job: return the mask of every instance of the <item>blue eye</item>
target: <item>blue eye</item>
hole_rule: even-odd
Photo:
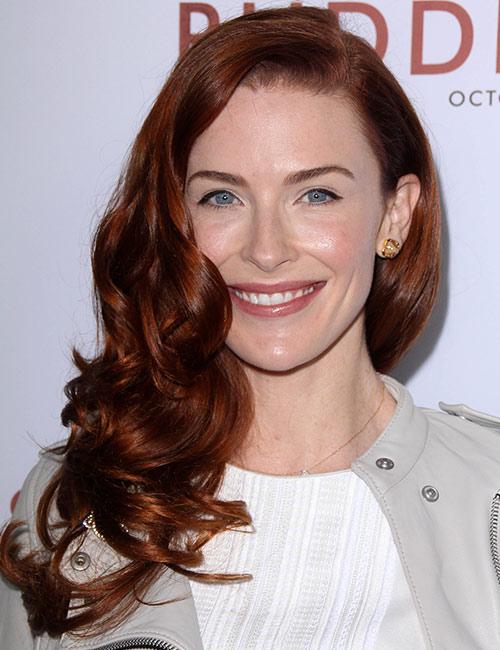
[[[307,203],[316,204],[328,203],[332,200],[339,198],[336,194],[327,190],[319,189],[313,189],[309,191],[303,196],[308,196],[312,198]]]
[[[217,208],[229,205],[233,205],[234,203],[233,199],[237,198],[233,194],[229,192],[224,190],[225,191],[217,191],[211,192],[204,196],[199,202],[201,204],[207,204],[213,207]],[[215,197],[215,203],[209,200]]]

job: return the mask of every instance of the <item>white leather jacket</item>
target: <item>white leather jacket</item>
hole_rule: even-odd
[[[498,535],[500,500],[500,419],[474,410],[462,404],[454,405],[439,403],[441,411],[415,406],[409,391],[393,377],[380,375],[399,402],[388,426],[371,447],[353,462],[351,468],[372,490],[388,520],[418,614],[427,648],[443,650],[491,650],[500,648],[500,555]],[[0,584],[0,648],[7,650],[52,650],[63,648],[78,650],[138,650],[152,648],[167,650],[203,650],[189,579],[166,569],[148,594],[148,601],[184,596],[184,600],[160,606],[141,605],[123,624],[108,633],[84,639],[66,635],[56,639],[44,635],[35,639],[31,636],[19,592],[4,582]],[[80,547],[69,549],[65,561],[65,574],[75,581],[86,580],[114,569],[126,560],[117,554],[90,527]],[[60,460],[49,452],[43,454],[26,479],[13,516],[29,522],[24,534],[25,542],[32,548],[39,544],[33,522],[36,501]]]

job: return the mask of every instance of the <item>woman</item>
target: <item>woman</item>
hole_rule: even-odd
[[[125,171],[95,235],[92,258],[96,300],[102,333],[101,349],[93,360],[72,352],[80,375],[67,384],[63,423],[72,429],[68,440],[45,453],[26,480],[11,523],[2,535],[2,636],[10,648],[345,648],[492,648],[500,645],[500,565],[496,540],[500,459],[500,420],[460,405],[441,405],[449,413],[416,407],[407,389],[387,373],[421,333],[435,301],[439,274],[440,209],[435,171],[427,138],[404,92],[368,43],[340,28],[334,12],[298,7],[258,11],[229,21],[203,35],[178,61],[139,133]]]

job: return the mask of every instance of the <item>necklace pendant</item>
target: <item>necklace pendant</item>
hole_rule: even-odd
[[[310,475],[310,472],[306,469],[305,468],[301,470],[300,474],[303,475]]]

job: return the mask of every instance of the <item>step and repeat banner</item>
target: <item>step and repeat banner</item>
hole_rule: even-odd
[[[177,56],[203,29],[248,10],[291,4],[284,2],[238,2],[234,0],[203,2],[178,2],[171,0],[4,0],[0,5],[1,127],[1,260],[2,316],[1,323],[2,409],[0,487],[0,522],[8,516],[10,501],[37,456],[38,448],[67,436],[58,418],[64,404],[63,385],[74,375],[69,350],[73,343],[85,354],[93,352],[95,329],[92,311],[89,254],[90,239],[132,140]],[[500,3],[496,0],[423,1],[397,0],[372,0],[368,2],[306,2],[338,11],[344,26],[366,38],[375,47],[408,93],[429,135],[439,172],[444,211],[443,236],[443,280],[438,304],[426,330],[414,348],[391,374],[407,385],[419,405],[437,408],[437,401],[460,403],[494,414],[500,414],[500,214]]]

